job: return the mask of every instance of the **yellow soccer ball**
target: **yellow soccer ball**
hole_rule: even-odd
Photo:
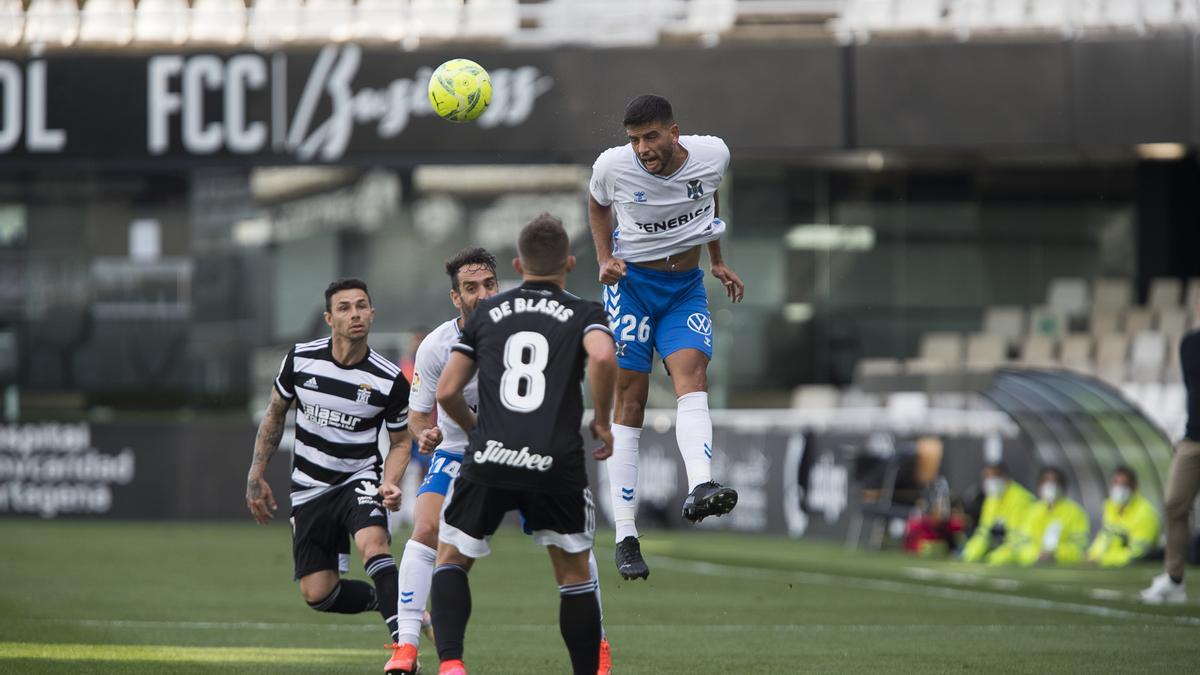
[[[428,84],[428,96],[432,107],[439,116],[452,122],[467,122],[477,119],[488,107],[492,94],[492,85],[487,71],[477,63],[467,59],[457,58],[441,64],[434,72]]]

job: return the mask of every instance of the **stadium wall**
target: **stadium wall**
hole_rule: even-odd
[[[591,161],[597,148],[622,142],[617,116],[622,101],[649,89],[672,98],[687,129],[720,133],[739,157],[777,157],[845,149],[1096,148],[1152,142],[1200,140],[1200,118],[1196,117],[1198,38],[1183,34],[1146,39],[1128,38],[1044,42],[876,43],[845,47],[819,43],[725,46],[709,49],[502,51],[472,50],[472,56],[490,68],[496,89],[490,111],[475,125],[449,125],[432,117],[424,89],[432,65],[457,54],[446,51],[398,52],[330,44],[316,51],[114,53],[60,52],[37,58],[0,58],[0,169],[94,161],[98,169],[244,164],[335,163],[409,165],[433,162]]]

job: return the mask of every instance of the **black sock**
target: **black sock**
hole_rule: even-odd
[[[591,675],[597,672],[599,665],[599,651],[602,631],[599,603],[596,596],[596,580],[590,580],[582,583],[560,586],[560,631],[569,652],[575,675]]]
[[[397,642],[398,588],[398,571],[393,557],[389,554],[379,554],[366,561],[364,567],[367,573],[375,581],[375,591],[377,598],[378,609],[390,632],[393,642]]]
[[[433,575],[430,596],[432,607],[432,618],[439,661],[461,660],[463,656],[463,644],[466,628],[471,612],[471,598],[467,572],[462,566],[455,564],[443,564],[436,568]]]
[[[1176,584],[1181,584],[1183,580],[1182,576],[1177,577],[1170,575],[1168,575],[1171,581]]]
[[[323,612],[350,614],[355,614],[376,609],[378,605],[374,589],[367,582],[352,580],[341,580],[325,598],[316,602],[308,602],[309,606],[315,610]]]

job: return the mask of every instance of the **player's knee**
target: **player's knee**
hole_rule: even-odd
[[[412,540],[430,548],[436,549],[438,541],[438,529],[436,521],[432,523],[421,521],[417,521],[414,525],[411,537]]]
[[[337,581],[335,580],[331,583],[325,580],[310,579],[302,579],[300,585],[300,592],[305,602],[312,608],[319,611],[321,607],[337,587]]]
[[[1180,494],[1167,493],[1163,506],[1165,517],[1170,520],[1186,519],[1191,511],[1192,500],[1182,498]]]
[[[640,427],[643,420],[645,405],[645,400],[623,399],[618,403],[616,411],[615,421],[619,424],[627,426]]]

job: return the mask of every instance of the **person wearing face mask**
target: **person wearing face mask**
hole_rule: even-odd
[[[1102,527],[1087,551],[1087,562],[1103,567],[1117,567],[1124,566],[1144,556],[1159,540],[1159,518],[1154,506],[1137,491],[1137,477],[1135,472],[1127,466],[1121,466],[1114,470],[1110,480],[1109,495],[1104,504]]]
[[[967,562],[976,562],[984,560],[1004,545],[1010,535],[1010,531],[1020,526],[1035,498],[1029,491],[1012,479],[1006,466],[1002,463],[992,463],[984,468],[982,476],[985,496],[978,525],[963,549],[962,559]]]
[[[1005,544],[988,556],[988,564],[1005,564],[1014,563],[1025,566],[1037,563],[1072,564],[1082,561],[1090,532],[1090,525],[1087,513],[1079,504],[1066,496],[1066,477],[1058,467],[1048,466],[1040,472],[1037,493],[1038,499],[1027,511],[1023,522],[1011,532]]]

